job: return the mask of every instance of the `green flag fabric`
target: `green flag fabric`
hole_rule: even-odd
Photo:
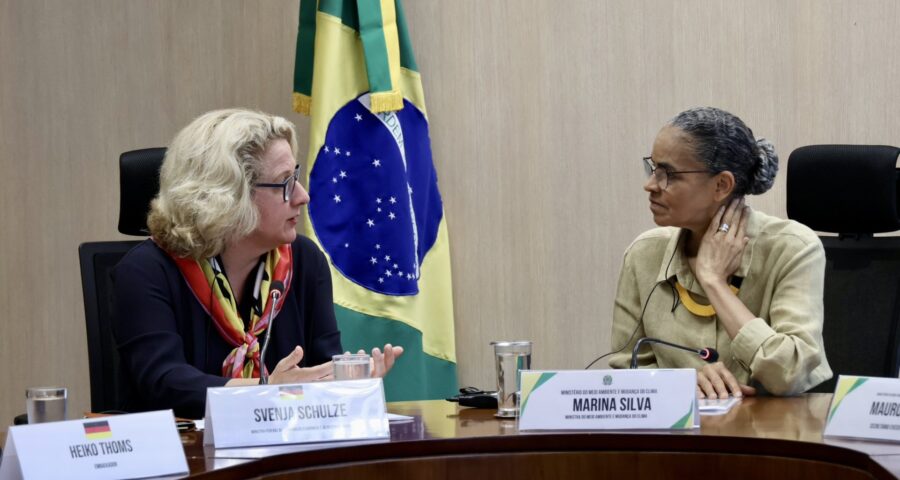
[[[456,392],[457,381],[448,232],[431,153],[428,123],[420,77],[414,60],[400,0],[300,0],[293,102],[297,111],[311,116],[308,161],[310,203],[305,228],[330,259],[336,314],[345,350],[369,349],[388,343],[404,346],[405,352],[385,381],[387,401],[443,398]]]

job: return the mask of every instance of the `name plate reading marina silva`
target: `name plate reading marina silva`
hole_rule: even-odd
[[[245,387],[225,387],[208,389],[205,421],[204,444],[220,448],[386,438],[390,436],[382,379],[374,379],[322,382],[291,385],[272,385]]]
[[[172,411],[161,411],[10,427],[0,470],[0,479],[43,478],[99,479],[118,479],[152,477],[167,475],[187,474],[189,470]]]
[[[824,436],[829,437],[841,437],[900,442],[900,379],[841,375],[838,380],[828,413]]]
[[[696,371],[692,369],[641,369],[637,370],[577,370],[555,371],[522,371],[520,411],[518,430],[571,430],[690,429],[700,427],[696,392]]]

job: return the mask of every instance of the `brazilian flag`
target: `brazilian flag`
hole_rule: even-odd
[[[336,314],[345,349],[353,351],[391,343],[405,347],[405,352],[385,381],[387,401],[443,398],[455,392],[457,381],[448,232],[431,152],[428,124],[420,76],[415,63],[400,0],[301,0],[294,82],[294,110],[311,116],[308,159],[309,213],[305,228],[330,259]]]

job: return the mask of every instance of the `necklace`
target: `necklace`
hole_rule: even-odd
[[[690,294],[691,293],[676,280],[675,286],[681,302],[685,307],[689,311],[693,314],[702,317],[711,317],[716,315],[715,309],[711,304],[707,305],[701,304],[693,299]],[[734,294],[737,295],[739,291],[739,287],[734,285],[734,283],[740,283],[733,280],[729,287]]]

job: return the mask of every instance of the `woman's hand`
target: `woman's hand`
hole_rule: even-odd
[[[386,344],[383,351],[376,347],[372,349],[370,361],[370,370],[372,378],[384,377],[392,368],[396,360],[403,354],[404,350],[402,346],[393,346],[390,344]],[[357,354],[366,354],[365,350],[360,349]],[[349,354],[351,352],[345,352]]]
[[[301,368],[297,365],[302,360],[304,352],[302,348],[298,346],[289,355],[279,361],[269,377],[269,384],[300,383],[334,379],[333,372],[333,365],[331,361],[313,367]],[[387,374],[404,351],[402,347],[385,344],[383,353],[379,348],[373,348],[371,355],[371,374],[372,378],[383,377]],[[358,353],[365,354],[363,349]]]
[[[303,349],[297,345],[294,350],[288,355],[278,362],[276,366],[269,376],[269,384],[303,383],[333,379],[333,369],[332,362],[330,361],[314,367],[302,368],[298,366],[304,355]]]
[[[383,352],[377,348],[373,348],[372,353],[373,366],[372,375],[374,377],[382,377],[386,376],[393,366],[395,362],[404,352],[403,348],[400,345],[395,347],[390,344],[385,344]]]
[[[749,216],[749,207],[745,206],[743,199],[735,199],[730,202],[726,209],[724,205],[719,210],[710,223],[702,239],[698,253],[691,266],[700,284],[705,287],[719,282],[726,284],[729,278],[740,266],[743,251],[749,240],[745,235],[747,220]],[[729,227],[727,232],[720,230],[726,223]]]
[[[735,397],[750,396],[755,395],[756,391],[755,388],[745,385],[739,383],[731,372],[726,368],[722,362],[718,362],[705,365],[697,374],[697,394],[698,398],[725,399],[730,395]]]

